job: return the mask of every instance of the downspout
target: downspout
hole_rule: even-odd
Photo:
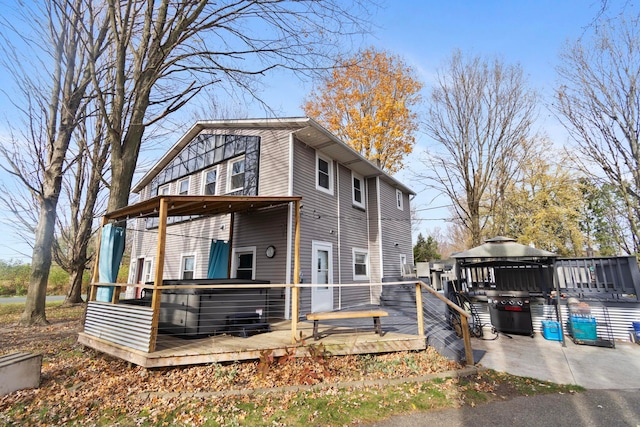
[[[380,182],[380,178],[378,175],[376,178],[377,206],[378,221],[379,249],[380,273],[381,282],[384,275],[384,270],[383,249],[382,244],[383,240],[382,233],[382,226],[381,207]]]
[[[337,241],[338,263],[338,284],[342,285],[341,270],[341,218],[340,214],[341,210],[340,208],[341,204],[340,193],[340,179],[339,181],[340,171],[339,173],[340,164],[336,161],[336,179],[337,211]],[[339,305],[338,309],[342,309],[342,286],[339,286]]]
[[[293,243],[292,232],[294,212],[294,204],[290,203],[288,205],[287,234],[286,239],[287,240],[285,279],[286,284],[292,283],[292,273],[291,269],[292,257],[292,247]],[[293,133],[289,133],[288,168],[288,181],[287,196],[293,196],[293,164],[294,158],[293,154],[294,150],[294,137]],[[290,288],[285,288],[285,311],[284,315],[285,319],[290,319],[290,311],[291,295]]]

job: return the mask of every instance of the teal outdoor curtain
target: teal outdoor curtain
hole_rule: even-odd
[[[213,279],[228,278],[229,243],[221,240],[212,240],[209,257],[208,272],[207,278]]]
[[[125,228],[115,226],[112,224],[106,224],[102,229],[99,259],[99,281],[103,283],[115,283],[117,278],[119,268],[125,248]]]

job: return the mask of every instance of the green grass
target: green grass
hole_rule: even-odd
[[[85,307],[81,305],[72,307],[61,307],[63,301],[56,301],[54,302],[47,302],[45,306],[45,313],[48,320],[56,320],[79,319]],[[25,307],[25,303],[9,303],[5,304],[0,304],[0,324],[7,323],[14,323],[18,321]]]

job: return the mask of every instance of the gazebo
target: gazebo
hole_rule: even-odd
[[[554,267],[557,254],[518,243],[512,238],[497,236],[474,248],[452,255],[456,260],[456,268],[459,290],[475,296],[486,295],[486,290],[501,292],[527,292],[531,295],[548,298],[554,288]]]

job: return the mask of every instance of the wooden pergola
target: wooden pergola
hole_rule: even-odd
[[[153,284],[153,294],[151,304],[153,312],[151,332],[150,352],[154,352],[157,338],[164,265],[166,239],[167,235],[167,218],[173,216],[188,216],[193,215],[212,216],[231,213],[230,236],[229,240],[232,241],[234,218],[235,213],[246,212],[292,204],[294,208],[294,246],[293,257],[294,261],[293,276],[293,285],[298,284],[299,280],[300,264],[299,256],[300,250],[300,218],[301,196],[283,196],[279,197],[257,196],[201,196],[179,195],[160,195],[120,209],[106,213],[102,219],[101,227],[112,221],[123,221],[142,218],[158,218],[158,239],[156,253],[156,265]],[[291,341],[295,344],[297,332],[297,323],[299,315],[299,288],[292,285],[291,330]],[[99,283],[98,268],[100,244],[99,243],[89,300],[95,302],[97,286],[114,285],[110,284]]]

